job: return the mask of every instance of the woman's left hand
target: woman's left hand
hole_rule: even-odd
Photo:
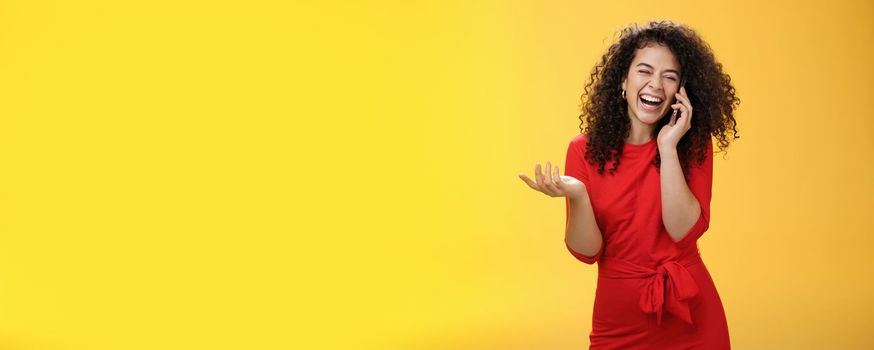
[[[671,147],[676,148],[680,140],[687,131],[691,128],[692,106],[684,87],[681,87],[679,91],[675,95],[677,102],[669,107],[675,109],[668,124],[664,125],[657,136],[658,147]]]

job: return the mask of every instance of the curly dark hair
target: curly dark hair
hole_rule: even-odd
[[[680,65],[688,96],[694,111],[691,127],[677,144],[677,151],[684,173],[687,173],[692,155],[697,155],[699,165],[705,159],[709,138],[713,136],[717,137],[719,148],[723,151],[729,144],[727,131],[733,131],[734,139],[739,138],[733,113],[740,101],[737,97],[729,75],[723,72],[721,63],[717,62],[709,45],[687,26],[667,20],[649,22],[642,26],[632,23],[619,31],[619,38],[607,50],[591,72],[590,79],[581,98],[580,131],[588,134],[586,159],[591,162],[598,163],[598,173],[603,174],[606,161],[615,160],[610,172],[611,176],[618,168],[625,140],[630,135],[631,123],[627,113],[627,103],[621,94],[621,82],[626,76],[637,50],[651,44],[659,44],[669,49],[677,59]],[[670,122],[670,118],[664,117],[658,121],[651,137],[656,138],[662,127]],[[661,155],[657,153],[651,163],[658,169]]]

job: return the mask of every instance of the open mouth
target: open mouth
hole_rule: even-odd
[[[660,109],[664,102],[664,99],[652,96],[646,95],[640,95],[638,100],[640,105],[642,109],[649,111],[656,111]]]

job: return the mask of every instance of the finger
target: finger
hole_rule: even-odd
[[[558,192],[559,195],[564,196],[566,195],[566,188],[567,184],[563,179],[561,173],[558,169],[558,167],[556,167],[556,172],[555,170],[556,177],[556,181]]]
[[[676,121],[679,116],[681,106],[683,105],[681,103],[677,103],[670,106],[673,110],[671,117],[670,124],[672,126],[676,124]]]
[[[563,193],[564,189],[563,188],[565,184],[564,181],[562,181],[560,172],[558,166],[556,166],[554,172],[554,180],[555,186],[559,193]]]
[[[685,104],[679,103],[673,105],[670,107],[677,109],[678,118],[682,118],[686,116],[688,114],[688,110]]]
[[[560,187],[563,183],[563,181],[561,181],[561,174],[559,170],[559,168],[556,164],[554,171],[554,182]]]
[[[558,187],[555,182],[550,181],[550,182],[545,184],[543,192],[544,192],[554,197],[556,196],[560,196],[561,195],[561,191]]]
[[[543,173],[543,169],[539,163],[537,165],[537,176],[538,174],[537,185],[539,190],[549,195],[552,195],[551,191],[548,186],[549,181],[550,182],[548,173]],[[549,163],[546,164],[549,165]]]
[[[552,168],[551,163],[552,162],[548,161],[546,166],[545,177],[545,181],[546,185],[553,184],[554,180],[552,176]]]
[[[678,96],[678,102],[682,103],[691,113],[692,107],[692,106],[691,102],[685,92],[685,91],[684,87],[682,90],[682,94],[679,93],[674,96]]]
[[[554,181],[553,173],[552,169],[551,162],[547,162],[547,167],[545,179],[544,186],[548,191],[547,193],[553,196],[559,194],[557,186]]]
[[[686,101],[684,101],[682,97],[678,94],[677,101],[678,102],[672,105],[671,106],[675,108],[679,108],[686,105]],[[677,107],[674,107],[675,106]]]
[[[531,179],[529,177],[522,173],[520,173],[519,176],[527,185],[533,189],[538,190],[540,190],[536,187],[536,183]]]
[[[541,164],[537,163],[537,188],[538,190],[551,196],[553,195],[547,184],[549,181],[546,174],[542,170]]]
[[[535,185],[537,190],[541,192],[549,194],[547,191],[545,183],[546,183],[545,175],[542,170],[542,165],[539,163],[537,163],[536,168],[536,181]]]
[[[687,111],[683,115],[687,117],[685,121],[686,127],[687,129],[691,127],[692,111],[693,110],[689,107],[687,107]]]
[[[563,186],[563,182],[561,179],[561,173],[560,173],[558,165],[557,164],[554,168],[553,175],[553,183],[558,193],[562,193],[561,186],[562,184]]]
[[[689,101],[688,96],[684,88],[681,88],[675,95],[675,97],[679,100],[681,100],[687,102]]]
[[[543,182],[542,180],[541,167],[540,163],[537,163],[535,167],[535,182],[538,188],[540,188]]]

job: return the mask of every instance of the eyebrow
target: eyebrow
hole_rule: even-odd
[[[646,63],[640,62],[642,63],[638,63],[637,66],[643,65],[651,69],[654,69],[654,67]],[[671,69],[666,69],[665,72],[672,72],[678,75],[680,75],[680,74],[677,70]]]

